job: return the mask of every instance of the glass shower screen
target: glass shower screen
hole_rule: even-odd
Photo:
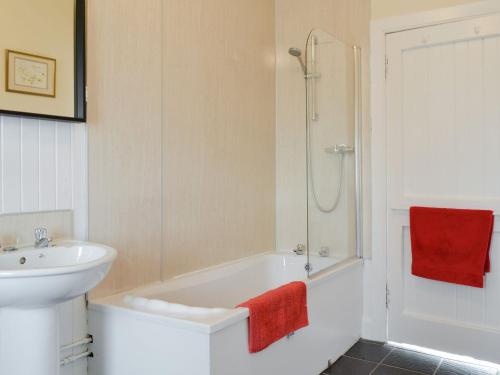
[[[307,134],[307,226],[308,236],[306,269],[310,275],[321,271],[356,255],[359,240],[357,224],[359,208],[357,171],[359,166],[357,162],[359,107],[358,95],[359,49],[344,43],[325,31],[315,29],[309,34],[306,51],[306,96],[307,118],[306,122]]]

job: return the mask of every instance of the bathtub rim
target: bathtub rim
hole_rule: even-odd
[[[180,280],[203,273],[222,269],[234,265],[250,261],[253,263],[264,256],[269,255],[291,255],[290,252],[278,251],[271,251],[228,262],[183,274],[161,281],[156,282],[143,285],[133,289],[108,296],[89,300],[88,306],[88,310],[103,313],[126,315],[132,319],[152,322],[180,329],[195,331],[206,334],[212,334],[249,317],[249,312],[247,308],[238,308],[230,309],[225,313],[217,317],[213,322],[209,323],[198,322],[186,319],[173,317],[149,311],[145,311],[128,307],[117,305],[118,301],[122,300],[125,295],[136,294],[141,297],[140,291],[159,287],[163,284],[176,280]],[[299,280],[304,282],[308,288],[322,284],[354,267],[363,265],[363,259],[355,257],[351,257],[342,261],[315,274],[312,277]]]

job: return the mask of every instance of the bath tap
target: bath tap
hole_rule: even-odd
[[[48,232],[46,228],[36,228],[34,232],[35,236],[35,242],[34,247],[37,248],[44,248],[48,247],[52,239],[47,237]]]
[[[305,250],[305,245],[303,244],[298,244],[294,250],[292,251],[297,255],[303,255]]]
[[[330,250],[328,246],[322,246],[318,254],[321,257],[328,257],[330,253]]]

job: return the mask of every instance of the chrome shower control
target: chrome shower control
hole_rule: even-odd
[[[306,247],[304,244],[298,244],[294,250],[292,251],[297,255],[303,255],[305,251]]]
[[[318,253],[320,257],[328,257],[330,253],[330,248],[327,246],[322,246],[320,249],[320,251]]]
[[[346,144],[339,144],[325,148],[325,152],[329,154],[334,154],[343,155],[354,152],[354,147]]]

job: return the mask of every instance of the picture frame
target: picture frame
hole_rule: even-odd
[[[15,93],[41,96],[56,98],[56,59],[19,51],[10,50],[6,50],[6,91]]]
[[[63,61],[57,56],[51,56],[57,59],[57,98],[32,95],[20,95],[5,90],[6,84],[1,82],[0,91],[11,96],[16,96],[16,103],[23,102],[27,103],[34,102],[57,102],[63,98],[67,98],[74,103],[71,111],[47,110],[43,106],[19,105],[13,105],[12,101],[8,102],[0,99],[0,115],[50,120],[73,123],[85,123],[87,119],[87,101],[86,68],[86,0],[68,0],[74,8],[68,17],[72,17],[73,21],[72,55],[74,60],[70,63]],[[20,45],[16,43],[7,45],[3,39],[0,48],[0,81],[6,77],[5,56],[5,50],[9,49],[27,52],[34,51],[43,55],[43,51],[38,51],[39,45],[39,40],[47,41],[45,34],[41,35],[35,33],[27,40],[33,43],[29,45]],[[59,85],[67,84],[69,78],[73,84],[73,90],[64,94]],[[32,0],[38,7],[43,5],[45,1]],[[0,12],[0,17],[13,17],[7,12]],[[63,72],[71,71],[72,75],[67,79]],[[43,21],[48,24],[47,20]]]

